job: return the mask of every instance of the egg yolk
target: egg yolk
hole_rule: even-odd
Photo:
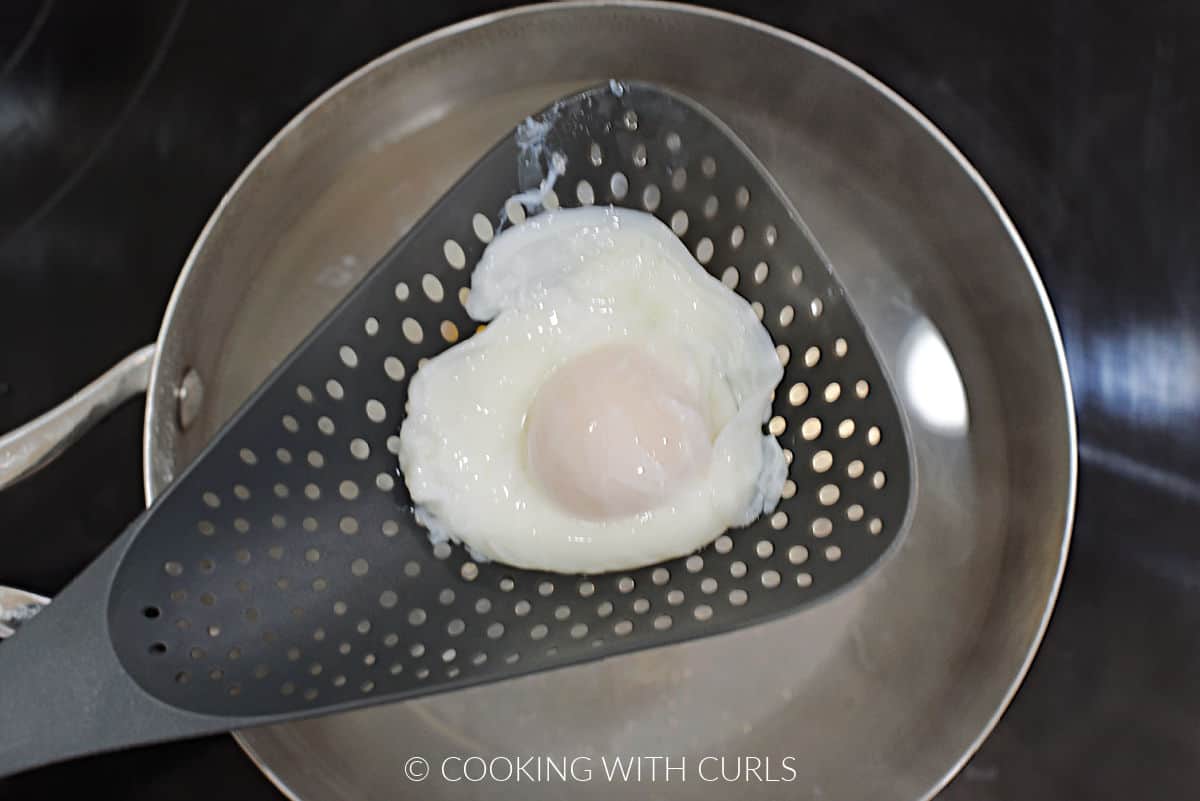
[[[713,453],[709,423],[693,390],[667,365],[637,345],[607,345],[575,358],[555,370],[538,391],[526,420],[528,467],[553,501],[579,517],[597,521],[647,512],[665,505],[676,490],[707,470]]]

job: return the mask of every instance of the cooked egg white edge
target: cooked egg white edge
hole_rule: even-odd
[[[466,311],[489,327],[426,363],[410,381],[409,414],[402,427],[399,461],[420,521],[435,538],[463,542],[474,555],[521,567],[571,573],[593,573],[636,567],[691,553],[730,528],[745,525],[777,504],[787,472],[779,442],[760,431],[770,412],[770,394],[783,375],[769,335],[746,302],[707,273],[668,228],[650,214],[622,209],[590,207],[542,214],[497,236],[475,269]],[[530,476],[523,462],[523,418],[540,386],[555,367],[580,354],[610,342],[633,342],[682,366],[708,400],[710,415],[720,424],[708,473],[679,490],[669,505],[637,515],[599,522],[576,519],[560,511]]]

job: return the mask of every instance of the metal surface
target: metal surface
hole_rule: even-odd
[[[893,374],[899,376],[914,414],[917,495],[911,536],[884,569],[825,608],[757,630],[434,699],[242,734],[244,745],[285,791],[304,798],[394,798],[408,786],[396,755],[463,753],[658,753],[664,740],[678,753],[802,755],[804,775],[797,797],[917,798],[933,794],[977,746],[1013,694],[1038,642],[1059,583],[1071,516],[1075,474],[1074,423],[1057,332],[1026,251],[989,190],[950,144],[909,106],[856,68],[801,39],[726,15],[677,7],[634,4],[527,9],[470,22],[405,47],[362,70],[305,112],[264,151],[225,199],[197,244],[167,312],[147,417],[146,492],[152,497],[350,284],[488,143],[520,117],[566,91],[617,73],[663,82],[697,98],[728,120],[777,177],[834,263]],[[178,378],[194,364],[211,388],[197,425],[182,435],[173,424]],[[923,377],[955,383],[956,366],[964,404],[946,409],[922,402]],[[490,797],[555,791],[550,786],[489,785]],[[429,782],[421,797],[452,797],[471,788]],[[602,785],[578,787],[580,797],[607,797]],[[746,785],[745,795],[756,796],[774,788]]]
[[[952,146],[909,106],[855,67],[801,39],[727,15],[676,6],[576,5],[513,11],[456,26],[386,56],[339,85],[297,118],[246,171],[206,229],[174,294],[146,427],[146,490],[151,497],[303,332],[488,143],[526,114],[563,93],[615,74],[633,75],[682,90],[729,121],[785,189],[837,270],[893,376],[914,375],[905,403],[921,398],[921,366],[906,361],[901,346],[913,329],[938,331],[957,367],[970,416],[913,417],[917,491],[910,535],[893,559],[862,586],[812,613],[726,637],[347,716],[242,733],[242,742],[281,787],[302,799],[391,798],[409,787],[396,755],[459,753],[657,753],[667,741],[675,753],[801,754],[807,779],[798,797],[921,799],[940,787],[978,745],[1016,689],[1043,631],[1065,558],[1075,479],[1074,423],[1060,342],[1033,265],[995,198]],[[179,366],[191,363],[213,378],[205,422],[181,437],[155,409],[170,400]],[[487,785],[492,798],[557,793],[551,785]],[[419,788],[422,798],[460,797],[471,788],[431,782]],[[604,785],[574,787],[580,797],[608,797]],[[203,326],[200,308],[219,310],[223,317]],[[769,785],[745,786],[749,798],[774,791]]]
[[[154,345],[148,345],[129,355],[66,401],[27,424],[0,437],[0,491],[34,474],[52,461],[108,414],[133,397],[146,392],[152,364],[156,350]]]
[[[200,411],[203,407],[203,382],[199,375],[194,369],[190,369],[184,375],[180,383],[177,395],[178,409],[177,421],[180,429],[186,431],[195,421]]]

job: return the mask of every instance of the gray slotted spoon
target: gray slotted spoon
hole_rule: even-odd
[[[487,153],[390,252],[245,404],[191,467],[43,612],[0,647],[0,776],[78,754],[269,723],[433,693],[727,631],[797,610],[846,586],[873,566],[904,527],[910,491],[910,460],[901,415],[867,337],[799,218],[769,176],[729,129],[696,103],[648,84],[612,83],[559,101]],[[528,213],[510,197],[539,187],[552,167],[562,175],[540,198],[547,207],[594,202],[644,208],[667,222],[710,270],[752,302],[773,336],[786,369],[767,429],[782,440],[787,457],[814,468],[818,482],[786,485],[779,510],[744,529],[731,531],[695,555],[632,571],[578,578],[473,562],[459,546],[433,545],[413,519],[395,455],[408,374],[475,325],[455,299],[495,228]],[[522,133],[545,130],[544,147],[531,147]]]

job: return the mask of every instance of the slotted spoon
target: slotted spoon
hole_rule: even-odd
[[[791,612],[843,588],[874,565],[903,528],[910,491],[909,453],[900,413],[868,338],[796,213],[757,161],[722,123],[692,101],[646,84],[612,82],[553,104],[495,147],[458,182],[245,404],[190,468],[43,612],[0,649],[0,701],[4,720],[28,723],[0,729],[0,775],[88,752],[273,722],[428,694],[726,631]],[[778,511],[688,557],[624,573],[574,577],[473,562],[459,546],[432,545],[412,516],[395,457],[407,376],[474,326],[458,302],[472,267],[495,232],[538,208],[607,202],[644,209],[666,221],[709,269],[750,301],[774,337],[785,371],[766,430],[782,439],[788,458],[810,461],[820,480],[801,487],[789,481]]]

